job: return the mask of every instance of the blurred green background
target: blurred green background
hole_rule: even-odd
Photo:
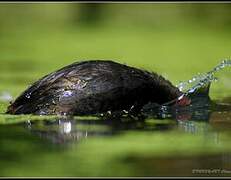
[[[0,3],[0,91],[6,91],[11,93],[15,97],[21,93],[27,86],[39,78],[57,69],[76,61],[94,59],[109,59],[141,68],[160,73],[175,84],[187,80],[197,73],[209,71],[223,59],[230,57],[231,4],[225,3],[63,3]],[[227,95],[230,90],[230,84],[226,74],[223,78],[224,82],[214,87],[212,96],[219,98]]]
[[[15,98],[32,83],[43,76],[57,69],[76,61],[94,59],[109,59],[140,68],[158,72],[175,84],[189,79],[198,73],[208,72],[225,58],[229,58],[231,53],[231,4],[225,3],[84,3],[63,3],[0,3],[0,96],[5,97],[1,93],[6,92]],[[98,120],[99,125],[92,120],[81,124],[78,119],[72,126],[72,134],[60,134],[60,127],[56,124],[52,126],[42,124],[41,120],[34,128],[16,123],[32,120],[26,116],[14,116],[2,114],[0,118],[0,176],[159,176],[185,175],[202,176],[207,174],[192,174],[192,168],[222,168],[229,171],[231,159],[230,147],[230,102],[231,76],[230,69],[226,68],[217,74],[219,81],[212,84],[210,95],[213,99],[219,100],[228,106],[222,111],[214,112],[208,121],[181,121],[148,119],[143,122],[133,122],[134,130],[123,129],[124,123],[120,124],[122,133],[111,136],[116,131],[112,125],[107,125],[105,130],[105,122]],[[47,140],[69,138],[79,136],[78,143],[74,143],[68,147],[55,145]],[[0,113],[4,113],[9,102],[0,99]],[[230,174],[211,174],[217,176],[230,176]],[[223,97],[230,97],[224,102]],[[86,140],[85,133],[89,134]]]

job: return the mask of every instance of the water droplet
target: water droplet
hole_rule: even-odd
[[[74,93],[71,91],[64,91],[63,95],[64,97],[68,97],[72,95]]]
[[[210,84],[211,82],[219,80],[215,77],[215,73],[226,67],[227,67],[231,66],[231,60],[223,60],[221,63],[216,66],[210,71],[206,73],[199,73],[191,79],[187,81],[183,82],[181,82],[176,86],[178,87],[180,91],[184,92],[186,95],[192,93],[201,88],[206,87],[206,85]]]
[[[31,93],[28,93],[24,96],[29,99],[31,97]]]
[[[52,104],[56,104],[55,100],[53,98],[52,103]]]
[[[180,95],[182,96],[178,97],[178,100],[181,100],[184,96],[185,95]]]
[[[123,110],[124,113],[127,114],[128,114],[128,111],[127,110]]]

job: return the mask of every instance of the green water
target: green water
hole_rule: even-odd
[[[1,99],[0,104],[0,176],[59,176],[78,177],[82,176],[89,177],[108,176],[112,177],[127,176],[231,176],[231,97],[230,91],[231,89],[230,68],[217,73],[218,81],[213,83],[210,90],[210,98],[218,104],[211,109],[192,112],[184,112],[175,118],[167,117],[161,119],[149,117],[142,121],[134,120],[125,117],[119,120],[111,119],[101,119],[93,117],[77,117],[65,120],[60,117],[13,116],[4,114],[9,103],[5,98]],[[105,25],[94,27],[81,27],[58,23],[59,18],[51,22],[37,21],[38,16],[31,16],[32,20],[27,23],[17,14],[1,27],[0,34],[0,93],[8,93],[14,99],[34,81],[51,72],[75,61],[87,59],[109,59],[140,68],[158,72],[176,85],[181,81],[186,81],[198,73],[208,72],[225,58],[229,58],[231,45],[230,36],[230,29],[217,26],[208,26],[194,22],[184,21],[174,23],[166,20],[162,25],[154,26],[139,24],[130,24],[126,21],[118,23],[110,21]],[[4,11],[6,17],[14,11]],[[167,18],[171,17],[170,13]]]

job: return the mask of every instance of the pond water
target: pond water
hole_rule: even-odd
[[[50,176],[55,177],[60,176],[73,177],[97,177],[99,176],[108,177],[135,176],[133,177],[172,176],[231,176],[231,145],[230,141],[231,135],[230,131],[231,127],[231,97],[228,96],[211,102],[208,98],[200,97],[194,98],[194,106],[174,109],[170,109],[166,106],[156,109],[151,105],[145,106],[142,111],[142,118],[133,117],[128,115],[120,117],[75,117],[36,116],[28,115],[8,115],[4,114],[4,110],[12,98],[8,92],[2,92],[1,97],[2,114],[0,116],[0,176]],[[207,73],[198,76],[188,83],[180,83],[181,88],[186,90],[187,95],[190,95],[190,89],[194,89],[194,94],[199,84],[203,87],[215,79],[210,77],[212,70]]]
[[[231,80],[230,61],[223,67],[222,60],[230,55],[231,44],[230,37],[230,7],[225,12],[220,7],[226,4],[211,4],[212,9],[201,8],[191,12],[192,4],[152,4],[105,4],[113,9],[107,9],[106,19],[97,25],[84,26],[78,23],[78,12],[71,3],[56,3],[33,4],[1,4],[0,9],[0,152],[0,177],[122,177],[191,176],[231,176]],[[43,76],[74,62],[93,59],[112,60],[142,69],[159,73],[190,96],[192,92],[197,92],[197,87],[202,87],[204,93],[207,87],[203,85],[211,82],[209,98],[194,96],[194,105],[183,108],[172,109],[167,106],[159,107],[149,104],[142,109],[142,117],[138,118],[125,115],[121,118],[101,117],[67,117],[20,115],[11,115],[5,114],[9,102],[15,99],[31,84]],[[181,11],[173,8],[173,6],[179,7]],[[225,25],[225,18],[228,24]]]

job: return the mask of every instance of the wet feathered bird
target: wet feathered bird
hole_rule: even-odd
[[[88,115],[100,113],[104,113],[108,111],[128,111],[132,110],[138,112],[146,104],[150,102],[154,103],[161,104],[171,101],[182,95],[178,88],[172,85],[172,83],[156,73],[147,71],[132,67],[109,60],[91,60],[89,61],[77,62],[62,68],[45,76],[33,84],[18,97],[8,108],[7,113],[12,114],[29,114],[48,115],[52,114],[63,115]]]

